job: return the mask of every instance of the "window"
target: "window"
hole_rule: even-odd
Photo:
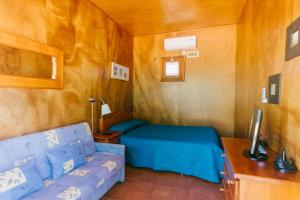
[[[172,57],[163,57],[162,60],[162,71],[161,82],[171,82],[184,81],[185,79],[185,57],[183,56],[176,56]]]
[[[165,63],[166,67],[165,65],[166,69],[166,76],[178,76],[179,74],[179,62],[167,62]]]

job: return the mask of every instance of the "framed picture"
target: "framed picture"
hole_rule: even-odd
[[[269,95],[268,102],[271,104],[278,104],[280,103],[281,87],[281,74],[277,74],[269,77],[268,83]]]
[[[300,55],[300,17],[295,21],[287,28],[286,43],[286,55],[285,60],[287,61],[292,59]]]
[[[116,79],[125,81],[129,81],[129,68],[114,62],[112,62],[111,67],[111,77],[112,79]]]

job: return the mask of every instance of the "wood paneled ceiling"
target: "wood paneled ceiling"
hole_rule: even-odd
[[[211,27],[215,26],[233,24],[237,23],[239,17],[247,0],[91,0],[95,5],[108,15],[124,29],[129,33],[134,36],[152,34],[187,30],[206,27]]]

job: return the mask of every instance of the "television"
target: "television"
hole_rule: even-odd
[[[252,160],[264,161],[268,159],[268,157],[265,150],[264,149],[260,144],[259,140],[260,134],[259,136],[261,124],[263,115],[263,113],[262,109],[255,109],[253,112],[250,125],[249,131],[249,135],[248,135],[250,142],[250,149],[248,149],[244,151],[244,155],[248,158]]]

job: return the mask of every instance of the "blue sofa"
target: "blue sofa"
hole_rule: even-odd
[[[7,200],[13,199],[40,200],[98,200],[117,182],[123,182],[125,179],[125,163],[124,159],[125,149],[123,145],[96,143],[94,141],[88,123],[84,122],[78,124],[36,133],[14,138],[0,141],[0,199]],[[75,169],[73,159],[69,160],[68,165],[63,164],[63,174],[59,177],[53,178],[55,167],[60,167],[60,163],[53,163],[52,159],[56,160],[55,156],[50,159],[49,154],[57,150],[63,153],[62,149],[75,141],[80,147],[80,153],[84,155],[84,159]],[[28,164],[34,160],[34,166]],[[40,186],[36,178],[41,180]],[[35,168],[39,175],[34,174]],[[19,176],[11,175],[18,172]],[[64,151],[67,155],[70,151]],[[24,194],[26,191],[31,193]],[[33,178],[35,182],[33,186]]]

